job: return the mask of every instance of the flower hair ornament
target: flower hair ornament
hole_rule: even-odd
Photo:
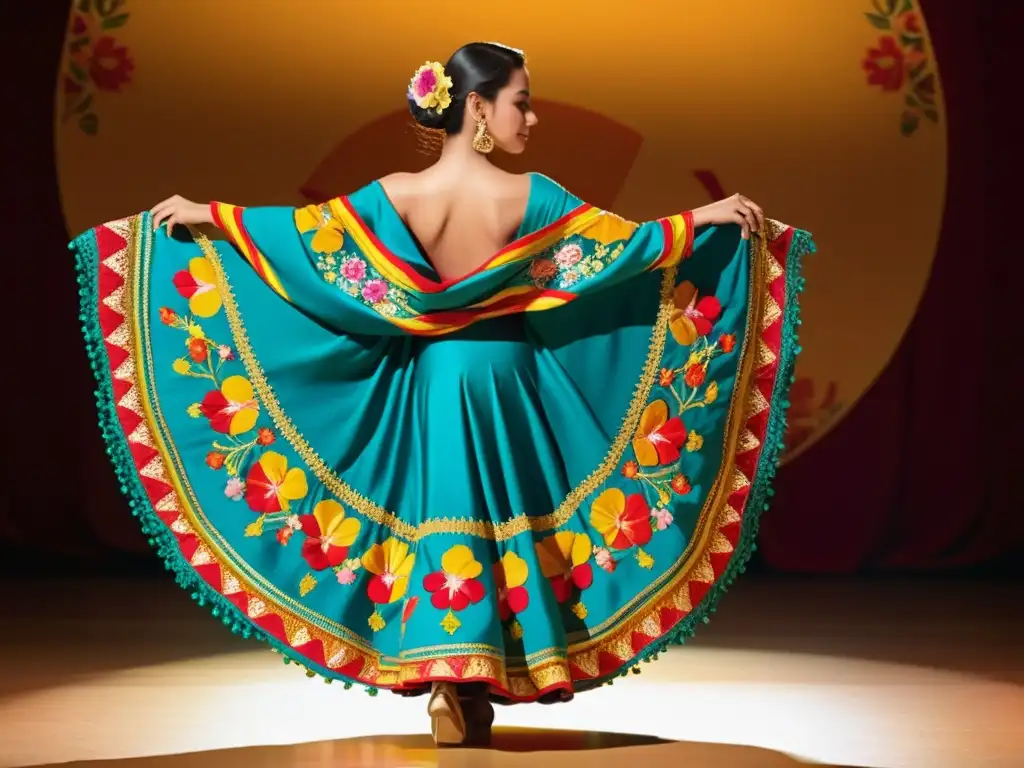
[[[453,86],[451,78],[447,76],[442,65],[438,62],[427,62],[416,71],[410,82],[408,94],[418,107],[425,110],[434,110],[439,116],[451,103],[451,97],[450,90]]]

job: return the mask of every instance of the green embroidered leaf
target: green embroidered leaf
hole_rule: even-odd
[[[126,14],[104,19],[102,23],[102,28],[105,30],[109,30],[118,28],[122,26],[127,22],[130,15]]]
[[[69,70],[74,78],[75,79],[80,82],[85,82],[88,80],[88,76],[86,72],[74,62],[68,62]]]
[[[872,0],[872,4],[879,13],[884,16],[891,16],[895,11],[897,0]]]
[[[938,113],[935,109],[931,108],[924,108],[924,114],[927,118],[933,122],[937,123],[939,121],[939,117]]]
[[[866,16],[873,26],[881,30],[887,30],[891,29],[891,24],[888,18],[877,14],[867,13]]]
[[[98,116],[93,113],[89,113],[82,116],[79,120],[79,128],[85,133],[90,136],[97,136],[99,124]]]
[[[909,12],[913,10],[913,4],[912,0],[903,0],[902,5],[900,9],[900,13],[905,13]]]
[[[78,104],[74,107],[72,114],[80,114],[86,112],[92,104],[93,98],[92,94],[89,94]]]
[[[919,117],[915,114],[907,112],[904,112],[901,117],[901,123],[900,128],[901,134],[905,137],[912,135],[917,129],[919,125]]]

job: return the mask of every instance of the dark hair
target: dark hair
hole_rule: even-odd
[[[450,136],[459,133],[463,126],[466,99],[470,93],[476,92],[484,100],[493,101],[499,91],[509,83],[513,72],[525,66],[525,57],[521,51],[493,43],[474,42],[463,46],[452,55],[444,66],[446,75],[452,79],[452,86],[450,90],[451,103],[440,115],[431,109],[421,109],[410,96],[408,100],[410,111],[418,124],[429,129],[442,130]]]

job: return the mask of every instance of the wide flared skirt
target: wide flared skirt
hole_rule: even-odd
[[[812,247],[802,234],[780,226],[741,259],[728,259],[729,243],[668,271],[640,276],[622,288],[581,299],[564,308],[491,320],[444,337],[364,337],[325,328],[272,293],[231,247],[152,233],[145,216],[99,226],[74,241],[83,299],[82,320],[93,367],[104,436],[134,513],[180,584],[236,633],[261,639],[312,674],[369,687],[413,692],[437,680],[484,683],[501,700],[526,701],[596,688],[692,633],[748,558],[779,453],[794,356],[801,255]]]

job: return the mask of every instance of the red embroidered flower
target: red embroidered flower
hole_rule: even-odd
[[[210,451],[206,457],[206,462],[209,467],[215,470],[222,468],[225,462],[226,458],[224,454],[216,451]]]
[[[670,484],[673,491],[680,495],[687,495],[692,489],[690,482],[686,476],[681,474],[678,474],[673,477]]]
[[[705,381],[706,373],[703,365],[699,364],[693,364],[687,367],[685,375],[685,381],[688,386],[692,388],[698,387]]]
[[[636,461],[630,460],[623,465],[622,472],[623,476],[629,479],[635,479],[639,473],[640,469],[639,465]]]
[[[542,574],[549,582],[557,602],[564,603],[571,598],[574,588],[585,591],[593,582],[593,571],[589,560],[592,553],[591,539],[586,534],[569,531],[561,531],[538,542],[535,547]]]
[[[522,613],[528,607],[529,595],[524,585],[528,577],[528,567],[526,561],[511,551],[507,551],[500,562],[494,564],[493,573],[497,590],[499,619],[504,622],[514,614]]]
[[[191,338],[188,344],[189,355],[194,362],[201,363],[206,361],[208,354],[208,348],[207,344],[203,339],[195,338]]]
[[[662,368],[659,374],[659,385],[663,387],[668,387],[673,384],[676,374],[674,370],[670,369]]]
[[[736,336],[733,334],[723,334],[719,340],[719,345],[723,353],[729,354],[734,349],[736,341]]]
[[[262,446],[268,446],[275,442],[276,437],[270,429],[263,427],[258,430],[257,435],[257,443]]]
[[[676,462],[681,454],[681,449],[687,438],[687,431],[680,417],[669,418],[669,408],[664,400],[655,400],[646,407],[642,415],[632,443],[636,458],[641,466],[654,466]]]
[[[627,496],[618,488],[611,488],[601,493],[591,506],[590,523],[602,535],[605,545],[614,549],[627,549],[633,546],[643,546],[650,541],[652,534],[650,521],[651,511],[643,495],[638,493]]]
[[[114,38],[107,36],[102,36],[94,45],[89,63],[89,75],[96,88],[103,91],[118,92],[122,86],[130,82],[134,64],[128,53],[128,49],[124,46],[119,46]]]
[[[300,529],[307,537],[303,544],[302,555],[311,568],[317,571],[339,566],[345,561],[350,547],[355,540],[360,530],[359,519],[346,517],[344,509],[336,500],[323,500],[316,505],[312,514],[304,515],[299,518]]]
[[[890,92],[899,91],[904,82],[905,70],[904,53],[895,39],[890,36],[885,36],[880,39],[876,48],[870,48],[866,57],[861,64],[868,75],[868,84],[880,86],[883,91]]]
[[[480,601],[485,595],[484,585],[478,580],[484,568],[474,557],[470,548],[464,545],[454,545],[441,558],[441,570],[427,575],[424,579],[423,585],[425,590],[432,593],[431,604],[438,609],[449,609],[456,612]]]
[[[171,309],[167,307],[161,307],[159,310],[159,316],[162,323],[169,325],[173,324],[178,318],[177,314]]]

